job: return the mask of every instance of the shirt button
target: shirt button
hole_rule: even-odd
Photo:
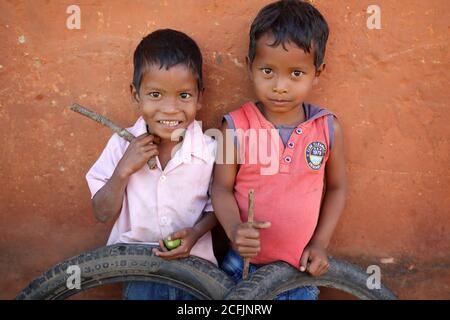
[[[302,134],[302,129],[300,128],[296,128],[295,132],[297,132],[295,133],[299,135]]]
[[[166,176],[165,175],[161,175],[160,178],[161,181],[165,181],[166,180]]]
[[[295,145],[295,143],[291,141],[292,142],[288,142],[287,146],[289,147],[287,148],[293,149]]]
[[[165,216],[164,216],[160,218],[160,224],[163,226],[165,226],[169,224],[169,218]]]
[[[284,159],[285,162],[287,163],[291,163],[292,160],[290,156],[286,156]]]

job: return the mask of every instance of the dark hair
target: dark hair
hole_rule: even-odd
[[[146,66],[153,64],[159,64],[160,68],[166,67],[166,70],[178,64],[183,64],[190,68],[197,78],[197,85],[200,92],[203,88],[202,69],[202,54],[196,42],[184,33],[170,29],[159,29],[144,37],[137,47],[134,53],[134,65],[133,84],[137,91],[139,91],[143,72]]]
[[[256,43],[259,38],[265,34],[270,33],[275,37],[275,41],[271,46],[283,45],[287,42],[292,41],[300,48],[309,53],[312,46],[314,46],[315,53],[314,62],[316,69],[323,63],[325,53],[326,45],[329,33],[329,29],[326,21],[319,11],[310,4],[299,0],[282,0],[270,4],[264,7],[258,14],[251,25],[250,34],[250,41],[248,55],[250,62],[254,61],[256,54]]]

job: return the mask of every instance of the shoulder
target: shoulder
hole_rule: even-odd
[[[330,110],[322,106],[316,105],[309,103],[305,102],[303,105],[306,115],[307,119],[318,118],[322,116],[332,115],[335,116],[333,112]]]
[[[236,109],[223,116],[223,122],[226,122],[229,129],[235,130],[236,129],[246,129],[250,126],[250,122],[258,117],[257,114],[257,108],[254,102],[247,102]]]
[[[103,150],[101,157],[109,159],[115,162],[121,158],[125,152],[129,143],[124,139],[120,137],[117,133],[114,133],[109,139],[106,145]]]
[[[229,112],[227,115],[234,116],[244,115],[248,113],[248,112],[256,107],[254,102],[253,102],[250,101],[243,104],[239,107]]]
[[[333,115],[333,127],[335,134],[343,135],[341,134],[343,134],[342,129],[342,127],[339,120],[338,120],[336,116]]]
[[[137,137],[147,132],[146,123],[143,117],[139,117],[134,124],[135,125],[125,128],[128,132],[130,132],[133,136]]]

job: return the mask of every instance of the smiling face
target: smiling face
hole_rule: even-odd
[[[162,142],[171,140],[173,132],[178,129],[186,129],[195,119],[196,113],[200,108],[200,98],[201,94],[198,88],[197,80],[193,72],[186,65],[180,64],[173,66],[168,69],[153,65],[147,66],[142,75],[139,93],[132,84],[131,91],[134,100],[137,102],[140,113],[149,127],[151,133],[160,137]]]
[[[250,76],[253,82],[256,95],[259,101],[263,102],[265,116],[270,121],[276,124],[292,124],[296,123],[300,120],[301,114],[299,108],[307,97],[324,67],[324,63],[316,70],[314,63],[314,48],[311,49],[309,53],[306,53],[294,43],[290,42],[273,47],[274,37],[270,34],[264,34],[257,42],[255,59],[249,66]]]

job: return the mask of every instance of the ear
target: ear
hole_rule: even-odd
[[[197,106],[196,109],[197,111],[201,109],[202,108],[203,98],[203,94],[205,89],[203,88],[200,90],[199,90],[197,102]]]
[[[313,85],[317,85],[319,82],[319,78],[322,73],[325,69],[326,65],[325,63],[322,63],[319,68],[317,68],[315,72],[315,76],[313,81]]]
[[[250,80],[253,81],[252,65],[252,61],[251,63],[250,60],[248,56],[246,56],[246,60],[247,72]]]
[[[139,105],[140,101],[139,93],[136,89],[134,85],[135,84],[130,84],[130,90],[131,98],[133,102],[134,103]]]

